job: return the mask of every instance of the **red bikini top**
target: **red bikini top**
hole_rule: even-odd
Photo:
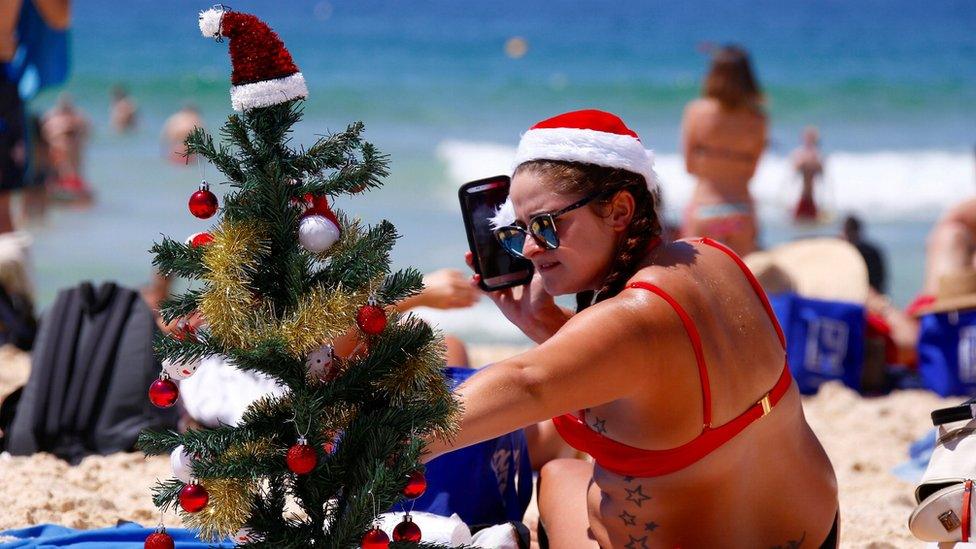
[[[645,282],[634,282],[627,287],[644,289],[655,293],[669,303],[679,316],[692,343],[701,381],[704,425],[701,434],[689,442],[675,448],[664,450],[650,450],[633,447],[613,440],[593,430],[585,423],[582,410],[578,415],[568,414],[553,418],[557,430],[564,440],[576,449],[590,454],[602,468],[623,476],[652,477],[669,474],[682,469],[698,461],[734,437],[753,422],[769,413],[791,386],[792,379],[787,363],[773,388],[737,417],[718,427],[712,427],[711,393],[700,335],[692,319],[674,298],[656,286]],[[781,328],[774,315],[765,292],[751,272],[737,255],[725,246],[708,238],[701,238],[700,242],[719,249],[731,257],[741,269],[761,301],[775,328],[785,351],[785,339]]]

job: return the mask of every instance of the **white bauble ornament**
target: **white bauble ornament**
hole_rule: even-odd
[[[236,543],[244,543],[251,542],[256,540],[255,532],[250,528],[245,526],[241,528],[233,535],[232,540]]]
[[[340,228],[334,223],[322,215],[307,215],[301,219],[299,226],[299,242],[306,249],[314,253],[321,253],[327,250],[338,241],[341,235]]]
[[[199,361],[195,361],[188,363],[179,362],[168,360],[164,360],[162,366],[164,371],[174,380],[183,380],[193,375],[199,366]]]
[[[191,479],[192,458],[186,453],[183,445],[179,445],[172,451],[170,460],[173,473],[175,477],[183,482],[188,484]]]
[[[326,381],[331,370],[333,358],[333,347],[330,345],[324,345],[308,355],[306,361],[306,367],[309,377],[313,379],[322,381]]]

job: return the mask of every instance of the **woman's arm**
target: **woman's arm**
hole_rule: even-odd
[[[649,380],[646,350],[657,338],[650,326],[646,306],[640,305],[636,296],[619,296],[588,309],[570,319],[561,330],[544,343],[525,353],[486,368],[459,387],[457,392],[463,408],[459,435],[450,443],[440,440],[431,441],[426,461],[449,451],[502,435],[561,414],[627,397],[646,390]]]

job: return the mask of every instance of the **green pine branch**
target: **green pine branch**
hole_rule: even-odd
[[[160,313],[164,322],[168,323],[178,318],[188,316],[197,310],[197,304],[204,292],[204,289],[190,289],[183,293],[169,297],[162,302],[160,308]]]
[[[162,241],[153,245],[150,251],[154,256],[152,263],[162,275],[167,276],[173,275],[194,280],[202,279],[206,272],[202,262],[202,248],[194,248],[164,236]]]

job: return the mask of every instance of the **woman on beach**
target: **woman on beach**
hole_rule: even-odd
[[[554,460],[543,468],[540,484],[540,517],[552,548],[836,546],[838,509],[835,477],[827,455],[805,421],[798,392],[786,365],[782,335],[759,285],[734,253],[711,239],[662,242],[653,165],[635,133],[614,115],[599,111],[578,111],[540,122],[521,137],[508,204],[495,216],[496,236],[509,253],[531,259],[537,272],[528,286],[488,294],[509,320],[540,345],[533,349],[484,369],[457,390],[464,409],[456,439],[431,443],[427,459],[552,417],[566,442],[594,457],[595,464],[577,460]],[[576,294],[579,312],[572,314],[554,303],[553,295]]]
[[[682,124],[682,148],[688,173],[696,177],[697,183],[685,214],[683,236],[707,236],[721,241],[743,256],[755,250],[758,231],[754,205],[748,186],[766,144],[767,118],[761,107],[762,93],[753,73],[747,53],[737,46],[725,46],[716,51],[703,87],[703,97],[693,101],[686,107]]]

